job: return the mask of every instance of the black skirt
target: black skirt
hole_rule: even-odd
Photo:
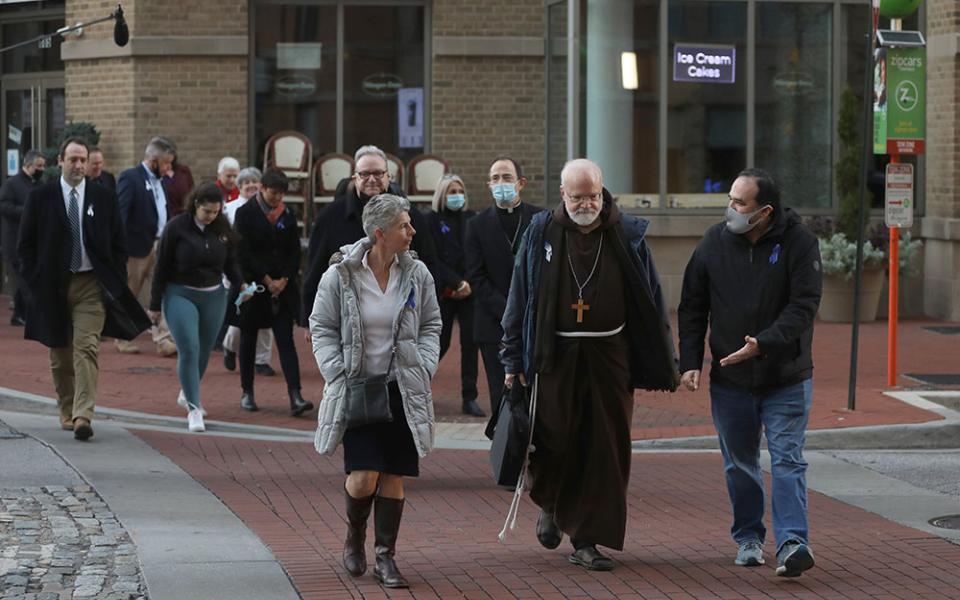
[[[347,429],[342,440],[344,451],[344,471],[348,474],[354,471],[373,471],[395,475],[412,476],[419,476],[419,458],[414,441],[403,410],[401,393],[396,382],[388,383],[390,398],[390,405],[394,421],[361,426]]]

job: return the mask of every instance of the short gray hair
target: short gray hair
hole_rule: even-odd
[[[217,173],[221,174],[227,169],[235,169],[239,171],[240,167],[238,160],[235,158],[230,156],[226,156],[221,159],[218,164]]]
[[[373,243],[376,239],[374,233],[376,229],[384,230],[392,225],[402,212],[410,212],[410,204],[408,200],[402,197],[391,194],[379,194],[368,201],[363,209],[362,222],[364,231]]]
[[[172,142],[161,136],[156,136],[149,141],[145,149],[145,158],[150,159],[159,158],[168,155],[176,156],[176,149]]]
[[[364,145],[357,149],[354,156],[354,163],[358,162],[363,156],[372,155],[378,156],[383,160],[385,165],[388,165],[387,157],[383,150],[374,145]]]
[[[23,166],[28,165],[34,163],[37,158],[43,158],[43,154],[38,150],[32,149],[27,151],[23,159]]]
[[[254,180],[258,182],[262,179],[262,172],[255,167],[246,167],[240,171],[237,177],[237,185],[239,186],[250,180]]]
[[[565,185],[566,182],[576,174],[582,173],[588,175],[596,182],[602,184],[603,180],[602,171],[598,165],[589,159],[579,158],[566,162],[560,173],[561,185]]]

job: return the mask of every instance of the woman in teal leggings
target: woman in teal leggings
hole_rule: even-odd
[[[215,183],[204,183],[189,194],[185,212],[166,223],[160,243],[155,267],[149,314],[152,320],[158,321],[162,310],[176,343],[178,354],[177,370],[181,389],[177,402],[188,411],[188,429],[195,432],[204,431],[204,410],[201,405],[199,386],[224,317],[227,301],[227,292],[223,284],[225,275],[238,290],[243,285],[235,258],[236,236],[222,212],[222,196]]]

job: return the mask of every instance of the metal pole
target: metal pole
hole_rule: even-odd
[[[873,75],[873,57],[876,23],[871,5],[869,33],[867,37],[867,61],[864,78],[864,94],[863,149],[860,184],[860,205],[858,213],[858,230],[855,275],[853,315],[847,409],[853,411],[856,406],[856,389],[858,358],[860,301],[866,216],[868,209],[866,183],[873,152],[872,109]]]
[[[115,14],[86,23],[80,23],[71,27],[63,27],[52,33],[48,34],[44,34],[0,49],[0,53],[23,46],[39,42],[44,39],[50,38],[56,35],[62,35],[78,29],[110,20],[115,18]]]

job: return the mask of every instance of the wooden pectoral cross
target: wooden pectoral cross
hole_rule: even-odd
[[[578,299],[577,303],[570,305],[570,308],[577,311],[577,322],[578,324],[583,322],[583,311],[589,311],[590,307],[589,304],[584,303],[582,297]]]

